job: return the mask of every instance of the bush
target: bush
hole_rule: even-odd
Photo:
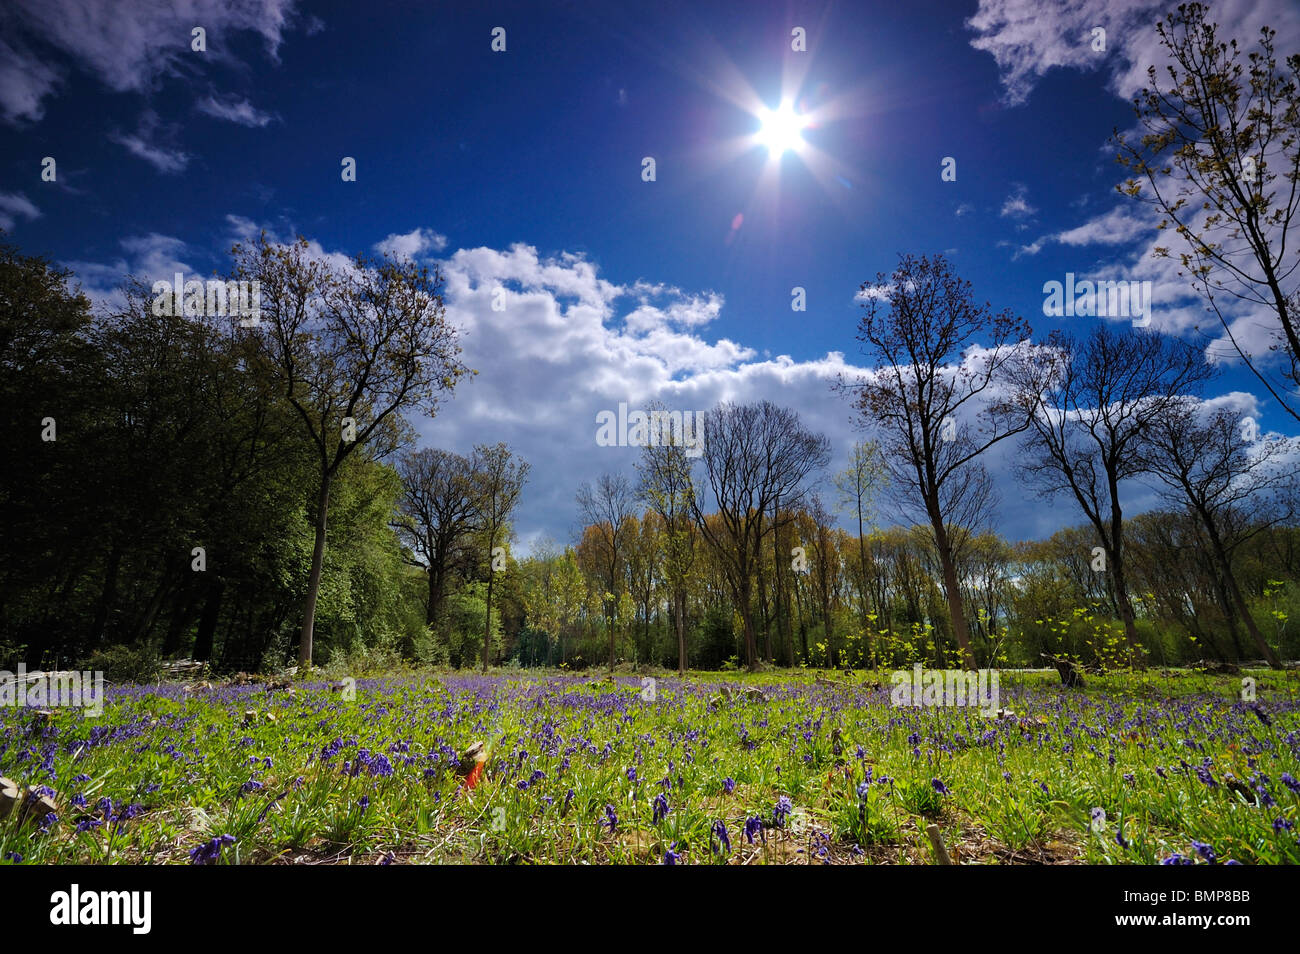
[[[143,683],[157,680],[162,670],[162,660],[154,648],[146,644],[137,646],[117,645],[108,646],[94,652],[79,663],[76,667],[82,671],[103,672],[106,681],[124,683]]]

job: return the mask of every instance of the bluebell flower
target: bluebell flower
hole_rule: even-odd
[[[786,796],[780,796],[773,810],[773,825],[777,828],[783,828],[786,820],[790,814],[793,808],[791,800]]]
[[[653,805],[653,822],[656,824],[664,820],[669,812],[669,806],[666,797],[661,793],[655,797]]]
[[[715,820],[712,826],[711,834],[713,838],[716,838],[722,854],[729,854],[731,850],[731,845],[728,833],[724,822],[720,820]]]

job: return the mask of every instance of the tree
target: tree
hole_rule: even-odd
[[[1300,421],[1294,390],[1300,386],[1300,289],[1294,277],[1300,258],[1287,238],[1300,205],[1300,102],[1296,101],[1300,54],[1286,57],[1287,72],[1280,71],[1273,51],[1274,30],[1261,29],[1259,49],[1249,54],[1244,68],[1236,40],[1220,42],[1217,25],[1207,21],[1203,4],[1182,4],[1155,28],[1172,62],[1166,68],[1167,86],[1155,66],[1148,67],[1148,86],[1135,97],[1134,108],[1145,133],[1137,144],[1115,131],[1118,158],[1134,175],[1116,189],[1151,203],[1163,217],[1158,228],[1173,226],[1183,245],[1177,252],[1182,271],[1218,318],[1232,347],[1287,412]],[[1270,329],[1271,351],[1281,351],[1288,363],[1279,382],[1264,365],[1267,360],[1238,339],[1216,297],[1220,291],[1273,315],[1277,324]],[[1155,256],[1170,258],[1170,247],[1157,246]]]
[[[497,567],[497,542],[508,523],[528,476],[530,465],[513,454],[504,442],[489,446],[477,446],[474,452],[479,461],[479,528],[485,540],[488,557],[488,570],[482,665],[483,673],[488,670],[491,639],[491,614],[493,585]]]
[[[622,475],[605,473],[599,477],[594,488],[589,484],[583,483],[577,492],[576,501],[587,524],[594,529],[598,555],[603,571],[604,596],[602,600],[609,640],[609,669],[614,671],[616,646],[615,621],[618,595],[620,591],[620,567],[633,508],[634,496],[626,478]]]
[[[393,452],[401,442],[400,414],[417,408],[435,414],[441,394],[450,393],[467,369],[459,360],[458,331],[447,322],[440,292],[441,274],[410,262],[386,257],[379,261],[360,255],[345,269],[313,257],[305,238],[288,245],[270,243],[264,232],[257,243],[233,248],[236,279],[260,282],[260,322],[254,328],[285,398],[296,411],[314,448],[318,481],[315,518],[315,541],[299,640],[299,663],[311,664],[314,623],[325,548],[331,485],[342,463],[359,448],[376,460]]]
[[[859,381],[839,383],[852,397],[864,425],[878,429],[889,476],[906,510],[919,505],[932,532],[955,637],[967,668],[976,669],[957,571],[958,556],[964,540],[990,516],[994,501],[992,486],[978,458],[995,445],[1025,430],[1029,421],[1001,398],[1014,359],[1031,334],[1027,324],[1007,310],[997,313],[973,300],[970,284],[955,275],[945,257],[903,256],[894,272],[862,285],[863,310],[857,338],[877,367]],[[978,426],[964,419],[979,413],[984,405]]]
[[[705,415],[703,459],[706,481],[718,509],[715,521],[707,518],[696,495],[689,504],[698,530],[722,561],[742,621],[747,665],[751,671],[758,669],[758,656],[752,608],[753,576],[762,557],[762,543],[774,524],[765,525],[764,515],[776,501],[793,510],[798,508],[806,498],[808,477],[825,466],[829,458],[829,442],[825,436],[805,430],[796,412],[765,401],[748,406],[723,402]]]
[[[873,441],[855,441],[850,450],[849,467],[834,476],[834,484],[838,494],[838,509],[850,509],[856,514],[858,531],[859,579],[859,592],[861,619],[867,644],[866,648],[870,665],[874,666],[874,652],[869,623],[870,611],[867,588],[869,558],[865,530],[865,519],[872,509],[874,498],[885,478],[885,467],[878,444]]]
[[[1203,529],[1230,605],[1223,606],[1226,614],[1237,612],[1259,651],[1272,668],[1283,668],[1279,657],[1260,632],[1239,585],[1233,568],[1232,553],[1244,542],[1290,515],[1285,492],[1294,482],[1294,473],[1288,461],[1296,442],[1285,439],[1247,441],[1250,430],[1238,415],[1224,409],[1207,413],[1190,400],[1171,405],[1146,435],[1146,467],[1164,483],[1169,498],[1187,507]]]
[[[402,457],[398,469],[405,489],[395,525],[418,559],[409,561],[426,572],[428,585],[428,601],[426,607],[426,623],[432,626],[437,620],[445,592],[448,573],[465,548],[480,519],[479,478],[480,461],[439,449],[423,448]]]
[[[686,623],[687,583],[694,564],[696,535],[691,516],[691,504],[695,495],[691,463],[682,445],[674,440],[663,443],[647,443],[643,448],[638,470],[640,479],[638,491],[641,497],[663,522],[663,564],[665,576],[672,595],[674,625],[677,642],[679,675],[684,675],[688,662]]]
[[[1151,332],[1101,325],[1080,341],[1055,333],[1045,347],[1019,365],[1016,400],[1029,412],[1031,425],[1026,442],[1028,460],[1022,472],[1048,498],[1065,492],[1073,496],[1099,537],[1117,611],[1123,623],[1131,665],[1145,665],[1136,632],[1136,618],[1126,577],[1121,483],[1144,472],[1143,443],[1154,427],[1214,373],[1197,349]]]

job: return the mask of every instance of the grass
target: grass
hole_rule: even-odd
[[[0,862],[32,863],[663,863],[934,863],[926,826],[934,823],[957,863],[1158,863],[1168,859],[1263,864],[1300,862],[1300,716],[1294,674],[1254,673],[1258,702],[1240,702],[1241,679],[1182,672],[1092,676],[1085,692],[1063,690],[1053,674],[1002,674],[1001,705],[1015,714],[995,719],[964,707],[894,708],[888,672],[816,679],[812,673],[658,675],[651,693],[640,677],[424,673],[358,681],[354,700],[320,682],[268,691],[263,685],[115,687],[99,717],[64,708],[45,719],[26,709],[0,709],[0,776],[51,790],[58,818],[45,826],[0,819]],[[480,739],[492,749],[485,773],[471,791],[454,769],[461,751]],[[724,697],[721,687],[761,687],[766,698]]]

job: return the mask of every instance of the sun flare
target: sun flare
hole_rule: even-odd
[[[801,133],[807,124],[806,118],[796,113],[791,103],[787,101],[782,103],[776,110],[764,109],[759,112],[760,127],[757,136],[758,141],[767,148],[769,155],[778,157],[789,151],[797,151],[805,144]]]

